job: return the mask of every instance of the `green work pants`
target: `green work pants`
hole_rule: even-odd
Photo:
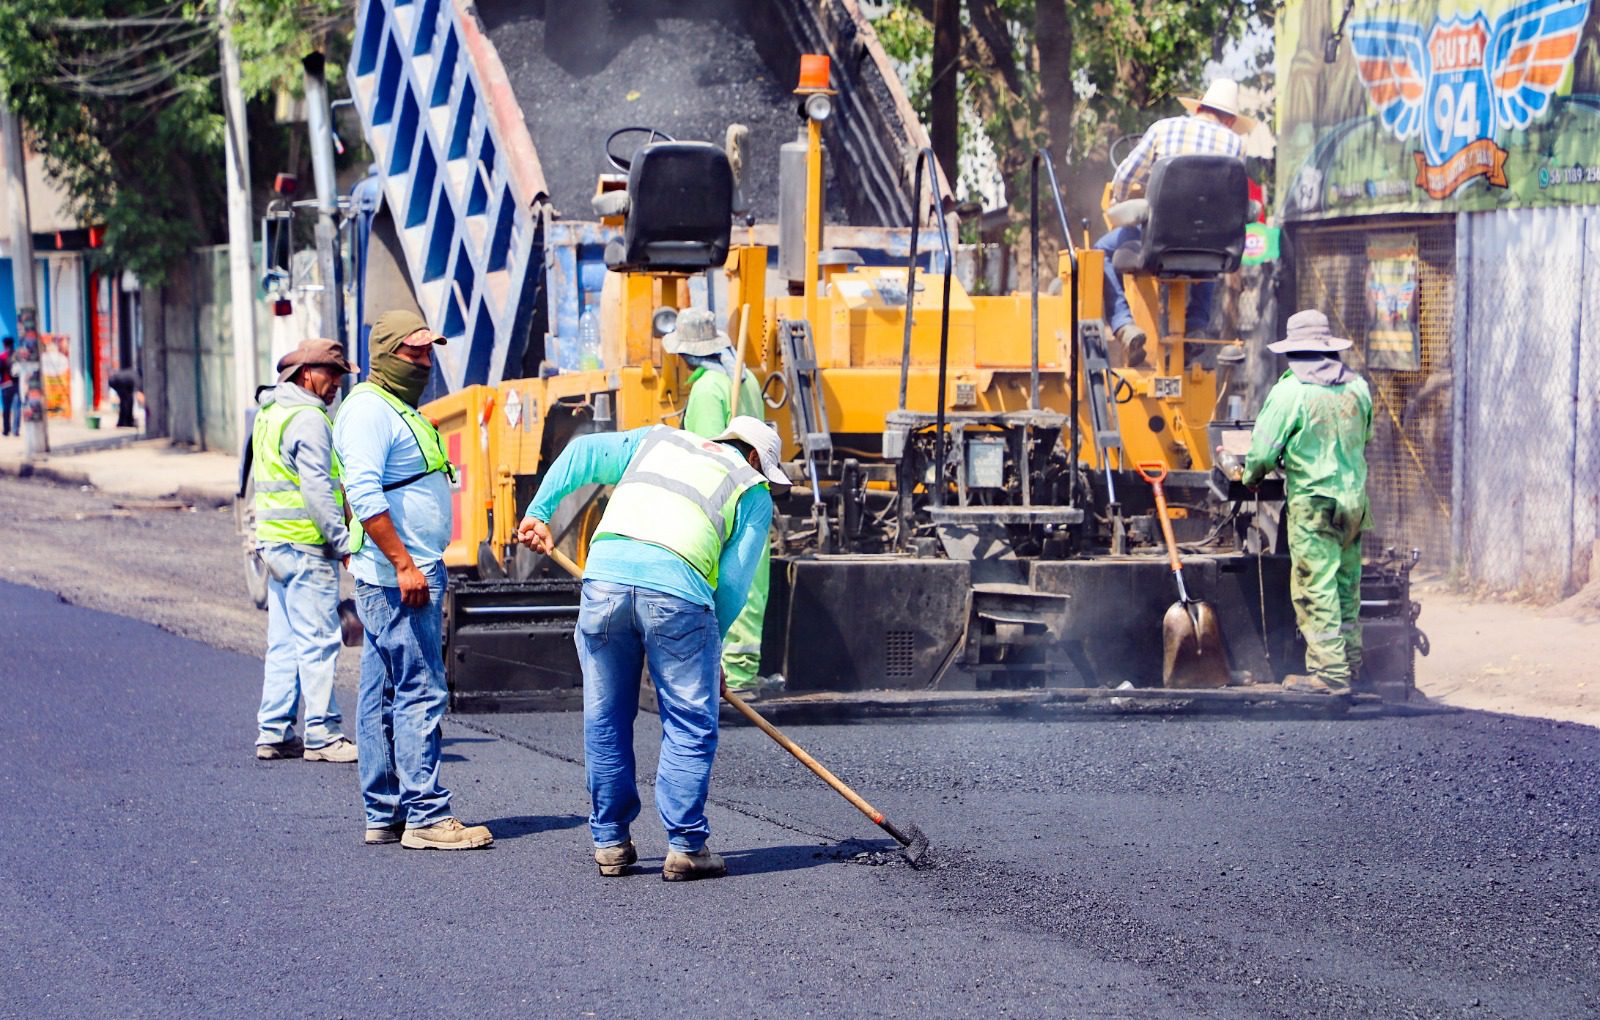
[[[763,626],[769,596],[770,578],[770,545],[763,549],[753,577],[745,605],[724,637],[721,660],[728,687],[736,691],[747,690],[756,686],[760,664]]]
[[[1306,643],[1306,664],[1309,671],[1332,687],[1347,688],[1359,675],[1361,660],[1360,594],[1361,582],[1361,529],[1365,514],[1364,508],[1341,509],[1337,500],[1318,496],[1300,496],[1288,500],[1288,543],[1292,562],[1290,592],[1297,623]]]

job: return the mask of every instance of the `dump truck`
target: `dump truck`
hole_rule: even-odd
[[[582,690],[574,645],[577,582],[511,539],[544,469],[578,434],[675,422],[685,406],[688,370],[660,344],[681,308],[708,306],[749,337],[743,369],[756,377],[797,485],[775,508],[772,596],[763,637],[763,672],[784,680],[772,707],[830,712],[851,705],[910,711],[1095,703],[1213,705],[1315,702],[1278,684],[1303,666],[1287,594],[1288,563],[1268,512],[1282,489],[1246,493],[1213,468],[1213,452],[1248,437],[1249,422],[1218,420],[1240,345],[1196,342],[1182,322],[1184,284],[1238,268],[1246,212],[1241,169],[1172,176],[1191,183],[1150,197],[1150,243],[1133,257],[1132,307],[1155,347],[1144,365],[1113,364],[1103,317],[1102,253],[1068,246],[1019,293],[975,294],[958,279],[949,189],[871,28],[851,0],[653,5],[364,0],[359,9],[350,85],[375,162],[358,254],[360,319],[410,306],[451,339],[425,404],[458,467],[446,654],[454,705],[470,711],[577,706]],[[1160,619],[1174,596],[1154,501],[1140,471],[1162,473],[1190,587],[1216,609],[1226,643],[1228,687],[1203,691],[1162,689]],[[1372,563],[1366,691],[1406,697],[1416,636],[1406,556]],[[551,529],[580,563],[607,498],[599,486],[567,501]],[[1070,238],[1049,158],[1034,159],[1034,239],[1042,210]],[[568,355],[580,339],[595,345],[587,363]]]

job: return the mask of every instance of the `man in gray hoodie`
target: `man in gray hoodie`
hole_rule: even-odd
[[[269,576],[268,639],[262,699],[258,715],[257,759],[270,760],[303,756],[307,761],[355,762],[357,745],[343,734],[332,687],[340,642],[338,562],[348,559],[341,464],[332,446],[332,426],[326,410],[338,395],[342,377],[354,370],[338,342],[319,338],[305,340],[278,362],[278,385],[262,393],[252,433],[254,498],[257,543]],[[302,741],[294,732],[300,698],[305,702]]]

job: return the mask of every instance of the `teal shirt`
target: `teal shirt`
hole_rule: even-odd
[[[620,536],[603,536],[592,542],[584,571],[585,578],[661,591],[714,610],[721,634],[725,635],[743,607],[767,538],[773,503],[767,485],[758,485],[744,492],[736,507],[733,531],[722,551],[718,566],[719,583],[715,589],[688,561],[664,547]],[[589,484],[615,485],[620,481],[648,428],[625,432],[592,434],[572,440],[550,467],[525,515],[549,523],[563,498]]]

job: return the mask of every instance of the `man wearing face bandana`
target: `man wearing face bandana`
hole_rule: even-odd
[[[451,486],[455,473],[436,428],[415,409],[432,371],[432,346],[447,342],[413,312],[391,311],[380,316],[369,335],[370,375],[345,398],[334,429],[334,443],[342,463],[347,500],[352,513],[350,570],[356,581],[356,603],[365,630],[357,713],[359,767],[366,819],[366,844],[399,843],[407,849],[471,849],[492,843],[487,827],[464,825],[450,813],[450,795],[440,781],[440,726],[448,698],[442,655],[442,606],[446,577],[442,556],[452,532]]]

